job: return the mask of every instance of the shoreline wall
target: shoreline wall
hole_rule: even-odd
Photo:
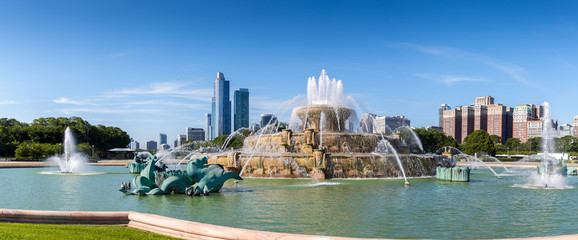
[[[94,211],[54,211],[32,210],[0,209],[0,222],[17,223],[58,224],[80,224],[103,225],[124,225],[128,227],[173,237],[185,239],[253,239],[257,240],[276,239],[290,240],[294,239],[315,240],[313,239],[336,240],[344,240],[365,239],[363,238],[333,237],[329,236],[279,233],[228,227],[183,220],[151,214],[134,212]],[[530,239],[534,240],[551,239],[559,240],[572,239],[578,239],[578,234],[572,235],[553,236],[545,237],[517,238],[514,239]]]

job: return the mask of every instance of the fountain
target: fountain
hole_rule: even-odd
[[[298,105],[299,97],[289,101],[296,104],[291,112],[288,128],[277,131],[278,124],[271,124],[257,133],[246,137],[242,149],[211,157],[215,162],[225,166],[227,170],[238,172],[242,176],[254,177],[305,178],[325,179],[336,178],[401,178],[434,175],[436,166],[440,165],[444,156],[437,155],[409,154],[405,142],[398,137],[373,133],[361,132],[357,113],[358,105],[353,98],[345,95],[342,81],[329,78],[324,69],[317,82],[313,76],[307,80],[307,98]]]
[[[550,106],[548,102],[544,102],[544,116],[542,120],[542,152],[531,158],[540,159],[540,164],[537,168],[537,172],[532,172],[529,176],[529,183],[525,186],[529,187],[550,188],[560,189],[569,187],[566,182],[567,166],[563,159],[558,159],[552,154],[554,151],[554,140],[555,134],[550,114]],[[523,159],[520,161],[524,161],[528,159]]]
[[[76,141],[73,133],[69,127],[67,127],[64,134],[64,153],[49,158],[48,161],[52,161],[57,163],[60,169],[58,173],[65,174],[88,174],[85,172],[81,171],[81,169],[87,161],[88,159],[86,155],[77,151],[76,148]],[[55,173],[54,171],[50,173]]]

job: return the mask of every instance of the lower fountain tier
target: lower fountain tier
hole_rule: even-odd
[[[328,153],[370,153],[374,152],[379,141],[383,138],[379,135],[368,133],[324,133],[316,132],[311,129],[307,129],[302,133],[294,133],[288,130],[284,130],[279,133],[248,136],[245,140],[241,152],[251,152],[257,149],[256,152],[277,153],[297,153],[312,154],[313,150],[320,147]],[[399,153],[408,153],[407,147],[401,144],[399,140],[395,138],[387,139]]]
[[[356,154],[325,154],[322,150],[317,150],[312,154],[284,153],[275,155],[269,154],[248,154],[233,152],[226,155],[218,155],[209,159],[209,163],[217,163],[223,165],[227,170],[239,173],[245,165],[247,161],[251,158],[241,176],[246,177],[300,178],[315,178],[319,179],[342,178],[402,178],[402,173],[394,155]],[[399,156],[407,177],[435,176],[436,167],[441,165],[445,156],[437,155],[427,155],[401,154]]]

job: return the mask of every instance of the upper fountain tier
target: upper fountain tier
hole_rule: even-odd
[[[318,80],[313,77],[308,78],[307,93],[307,105],[296,107],[293,112],[301,121],[302,131],[310,127],[316,131],[331,132],[344,132],[348,128],[347,124],[351,117],[355,118],[356,113],[352,108],[348,107],[349,99],[344,93],[344,88],[342,80],[330,79],[325,70],[322,70],[321,74]]]
[[[344,93],[344,88],[341,80],[330,79],[326,74],[326,70],[322,70],[318,83],[313,76],[308,79],[307,94],[307,101],[308,105],[317,105],[321,104],[336,105],[346,105],[347,99]]]

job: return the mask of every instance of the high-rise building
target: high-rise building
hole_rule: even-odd
[[[563,125],[559,125],[557,131],[557,137],[562,138],[560,137],[568,136],[572,136],[573,132],[573,125],[569,124],[561,124]]]
[[[404,117],[406,116],[376,116],[374,119],[373,123],[373,127],[374,133],[382,133],[391,131],[395,131],[395,130],[405,126],[408,127],[410,126],[410,120],[406,118]]]
[[[532,122],[532,126],[527,125],[529,121],[541,121],[544,113],[543,106],[530,104],[523,104],[515,107],[513,115],[513,138],[518,138],[522,142],[526,142],[529,138],[536,137],[541,137],[541,129],[540,131],[540,135],[537,136],[534,130],[537,124]],[[530,128],[533,132],[530,133],[530,136],[528,136],[528,131]]]
[[[211,113],[207,113],[206,115],[205,113],[205,141],[208,141],[213,139],[212,136],[212,115]]]
[[[487,130],[488,134],[500,136],[503,144],[508,139],[512,137],[512,125],[513,109],[509,107],[504,106],[501,104],[493,104],[488,106],[487,117]]]
[[[234,116],[234,129],[235,131],[240,128],[249,128],[249,90],[245,88],[241,88],[234,92],[234,102],[235,106],[234,111],[235,111]]]
[[[157,149],[157,142],[152,140],[150,141],[149,141],[145,144],[147,145],[147,149],[145,150],[150,151],[154,149]]]
[[[212,100],[211,133],[213,139],[221,135],[229,135],[231,132],[231,109],[230,92],[229,81],[225,80],[224,74],[218,71],[217,77],[214,83],[214,96]]]
[[[477,105],[488,106],[494,104],[494,98],[490,96],[487,96],[483,97],[477,97],[475,100],[475,104],[473,105]]]
[[[473,106],[463,106],[461,107],[462,119],[461,136],[461,140],[457,142],[459,143],[463,143],[465,138],[474,131],[475,121],[475,116],[474,118],[475,111]]]
[[[477,130],[483,130],[487,132],[488,131],[487,126],[487,121],[488,117],[487,116],[487,112],[488,106],[486,105],[475,105],[474,108],[474,131]]]
[[[518,105],[514,108],[513,117],[513,138],[517,138],[518,139],[522,142],[526,142],[527,140],[527,122],[531,120],[532,120],[532,108],[529,104],[525,104],[523,105]]]
[[[454,138],[458,143],[461,143],[462,137],[461,138],[462,128],[461,130],[462,124],[462,118],[461,107],[458,107],[455,109],[444,110],[443,115],[443,121],[444,119],[443,127],[443,131],[446,136],[450,136]]]
[[[159,136],[159,145],[166,144],[167,144],[167,135],[163,133],[160,133]]]
[[[180,134],[177,136],[176,143],[176,147],[179,147],[183,145],[183,144],[186,140],[186,135],[184,134]]]
[[[187,127],[186,130],[186,140],[199,141],[203,141],[205,138],[205,133],[204,129],[200,128],[193,128]]]
[[[542,137],[542,131],[543,125],[541,120],[530,120],[526,122],[526,142],[527,140],[528,139],[538,137]]]
[[[261,114],[261,116],[260,127],[262,128],[269,124],[271,124],[277,122],[277,118],[273,115],[275,114]]]
[[[438,124],[439,127],[443,127],[443,113],[445,110],[449,110],[452,108],[449,105],[445,104],[441,104],[441,106],[438,111],[438,115],[439,119]]]
[[[574,130],[573,136],[578,138],[578,115],[574,117],[574,121],[573,132]]]
[[[131,141],[129,147],[131,150],[135,150],[140,149],[140,143],[138,141],[134,141],[131,137]]]
[[[366,113],[362,115],[362,120],[360,123],[360,127],[362,132],[367,133],[373,133],[374,131],[374,125],[373,123],[377,115],[372,113]]]

